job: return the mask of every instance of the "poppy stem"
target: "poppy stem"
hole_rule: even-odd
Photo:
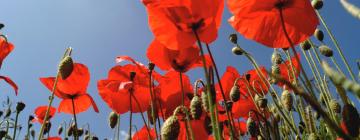
[[[151,113],[153,124],[153,126],[155,130],[156,139],[158,140],[159,136],[158,138],[156,123],[156,117],[155,113],[156,101],[155,101],[152,89],[152,70],[150,70],[149,73],[149,86],[151,101]],[[149,115],[148,113],[147,115]]]
[[[206,42],[206,47],[208,52],[210,56],[210,58],[214,67],[216,78],[217,76],[217,79],[220,89],[222,97],[223,98],[225,103],[226,103],[226,100],[225,95],[221,81],[217,67],[217,66],[213,57],[212,53],[208,44]],[[230,135],[231,139],[234,139],[235,135],[234,126],[234,122],[232,118],[230,117],[230,113],[227,107],[225,107],[226,114],[227,116],[228,121],[229,119],[230,125]]]
[[[14,126],[13,139],[14,140],[16,139],[16,133],[17,129],[18,117],[20,112],[16,112],[16,117]]]
[[[186,121],[185,125],[186,131],[186,137],[188,140],[190,135],[191,140],[195,140],[194,137],[192,130],[192,127],[191,126],[189,113],[185,113],[186,117]],[[185,107],[184,101],[185,99],[185,93],[183,85],[183,79],[182,72],[179,72],[180,84],[181,89],[182,93],[182,106]]]
[[[44,119],[46,122],[49,119],[50,111],[51,106],[54,99],[55,91],[57,86],[58,80],[58,79],[60,76],[59,66],[58,69],[54,83],[52,90],[51,96],[49,97],[49,101],[48,106]],[[42,140],[45,127],[45,124],[47,123],[43,123],[40,130],[38,138],[38,140]],[[67,48],[61,60],[63,60],[66,56],[70,56],[71,52],[72,52],[72,48],[70,47],[68,48]]]
[[[77,140],[78,140],[78,132],[77,121],[75,107],[74,98],[72,98],[71,101],[72,101],[72,105],[73,115],[75,126],[75,130],[73,130],[74,134],[74,139]]]
[[[206,90],[205,90],[208,96],[209,107],[211,122],[213,130],[214,135],[216,140],[222,140],[218,122],[216,120],[216,116],[217,112],[215,112],[215,103],[213,103],[213,98],[210,89],[210,79],[206,64],[206,60],[204,54],[204,50],[203,50],[201,42],[197,32],[195,28],[194,27],[193,32],[197,40],[197,43],[200,49],[201,56],[203,65],[204,72],[207,84],[206,85]]]
[[[332,41],[340,55],[340,56],[348,71],[353,81],[357,81],[354,74],[349,65],[348,62],[345,57],[337,41],[329,28],[326,23],[324,19],[318,11],[316,11],[316,13],[318,16],[321,22],[324,26]]]
[[[136,97],[131,93],[131,95],[134,99],[135,102],[137,106],[140,111],[141,116],[144,124],[148,133],[148,136],[150,140],[151,138],[150,131],[145,119],[144,114],[143,116],[143,112],[139,103]]]
[[[129,133],[128,131],[129,139],[132,140],[132,100],[131,95],[130,95],[129,98],[130,102],[129,106],[130,104],[130,110],[129,125],[129,131],[128,129]],[[131,91],[133,90],[131,88],[130,90],[130,94],[133,94],[132,93]]]

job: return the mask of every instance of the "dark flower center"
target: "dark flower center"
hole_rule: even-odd
[[[282,9],[288,5],[289,5],[289,4],[291,0],[278,0],[278,1],[275,5],[276,8],[278,9]]]

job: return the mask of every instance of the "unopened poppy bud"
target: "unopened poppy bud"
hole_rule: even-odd
[[[241,55],[245,52],[239,47],[236,46],[232,48],[232,50],[233,54],[237,55]]]
[[[204,120],[204,127],[207,133],[210,135],[212,132],[211,118],[208,116],[206,116]]]
[[[249,118],[248,119],[246,123],[247,125],[247,129],[249,133],[252,137],[256,137],[258,134],[258,127],[256,123],[253,119]]]
[[[119,116],[117,116],[119,115],[114,112],[111,112],[109,115],[108,121],[109,119],[109,124],[110,128],[113,128],[111,129],[115,128],[116,124],[117,126]]]
[[[4,130],[1,130],[0,133],[0,139],[2,140],[7,134],[8,133]]]
[[[282,93],[281,97],[281,101],[287,111],[291,111],[293,104],[293,98],[289,91],[288,90],[284,90]]]
[[[316,38],[318,40],[322,42],[324,38],[324,34],[322,30],[318,29],[316,29],[314,33],[314,35]]]
[[[323,7],[323,0],[313,0],[311,3],[314,9],[319,10]]]
[[[148,64],[148,68],[150,71],[154,70],[155,66],[155,64],[151,62],[149,63]]]
[[[0,31],[5,25],[2,23],[0,23]]]
[[[279,75],[280,73],[280,66],[277,64],[273,65],[272,64],[271,71],[274,76],[275,75]]]
[[[360,120],[359,115],[357,110],[353,105],[349,104],[345,104],[343,108],[342,116],[343,120],[345,126],[348,131],[349,135],[353,137],[357,137],[359,136]]]
[[[199,98],[196,94],[192,99],[190,105],[190,113],[193,119],[194,118],[196,120],[200,119],[202,112],[202,105],[201,107],[202,103],[200,97]]]
[[[263,97],[256,94],[255,97],[255,102],[257,103],[258,107],[262,108],[262,109],[267,107],[267,99]]]
[[[308,138],[308,140],[320,140],[319,136],[315,133],[311,133]]]
[[[90,139],[94,140],[98,140],[100,139],[96,136],[94,136]]]
[[[28,122],[31,122],[34,118],[34,116],[33,115],[29,115]]]
[[[230,34],[229,37],[230,42],[234,43],[232,44],[237,44],[237,39],[238,41],[237,34],[233,33],[235,34]]]
[[[161,129],[161,138],[164,140],[172,140],[177,139],[178,136],[180,131],[180,124],[177,117],[174,115],[173,115],[169,117],[164,123]]]
[[[310,49],[311,47],[311,45],[309,41],[307,40],[303,42],[300,44],[300,45],[303,50],[305,50],[305,51]]]
[[[35,130],[33,129],[31,129],[30,134],[34,139],[35,136]]]
[[[45,125],[44,130],[44,134],[46,134],[50,132],[51,126],[52,126],[50,122],[46,122]]]
[[[274,50],[274,51],[271,58],[271,62],[274,64],[280,64],[284,61],[283,60],[280,53],[276,50]]]
[[[230,93],[230,97],[231,101],[236,102],[240,99],[240,87],[238,85],[234,85],[231,89]]]
[[[70,76],[73,70],[74,66],[72,58],[69,56],[65,56],[67,57],[63,58],[59,65],[59,73],[62,79],[65,79]]]
[[[60,135],[61,135],[63,131],[63,127],[60,125],[58,128],[58,132],[57,130],[59,136]]]
[[[66,132],[68,137],[72,136],[73,135],[74,127],[70,126],[67,130],[67,132]]]
[[[78,128],[77,133],[78,137],[81,137],[84,133],[84,132],[83,128]]]
[[[24,109],[26,105],[22,102],[18,102],[16,106],[16,109],[17,113],[20,113],[22,110],[23,112],[23,108]]]
[[[202,92],[201,96],[202,106],[206,112],[209,112],[209,107],[208,96],[207,98],[208,95],[204,92]]]
[[[334,100],[331,100],[329,104],[330,104],[330,108],[336,113],[341,113],[341,106],[337,101],[333,99]]]
[[[321,54],[327,57],[332,57],[333,55],[333,50],[327,46],[325,45],[321,45],[320,47],[319,45],[319,50]]]
[[[130,73],[130,80],[133,81],[136,75],[136,72],[132,71]]]
[[[2,111],[0,111],[0,118],[2,116],[4,112]]]

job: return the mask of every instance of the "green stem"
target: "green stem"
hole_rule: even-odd
[[[75,130],[73,130],[74,134],[74,139],[77,140],[78,140],[78,133],[77,120],[75,108],[74,98],[70,99],[72,100],[72,105],[73,115],[75,126]]]
[[[132,94],[131,95],[133,99],[134,97],[134,100],[137,106],[140,111],[141,117],[145,126],[148,133],[148,136],[150,140],[151,138],[150,131],[145,119],[144,114],[143,116],[143,112],[139,103],[136,97]]]
[[[186,113],[186,121],[185,125],[186,131],[186,138],[189,139],[189,135],[191,139],[194,140],[195,140],[194,137],[192,130],[191,124],[189,118],[190,118],[188,113]],[[179,72],[180,84],[182,95],[182,106],[186,107],[185,106],[184,102],[185,98],[185,92],[183,86],[183,79],[182,72]]]
[[[156,139],[158,140],[157,130],[156,123],[155,107],[155,102],[156,104],[154,97],[152,89],[152,70],[150,70],[149,73],[149,88],[151,100],[151,114],[153,121],[152,119],[153,123],[153,126],[155,130]],[[149,115],[148,113],[147,115]]]
[[[17,125],[18,121],[18,117],[20,112],[17,112],[16,115],[15,123],[13,135],[13,140],[17,139],[16,138]]]
[[[129,139],[132,140],[132,99],[130,94],[129,98],[130,102],[129,106],[130,104],[130,110],[129,125],[129,131],[128,129],[129,133],[128,131],[129,137]]]

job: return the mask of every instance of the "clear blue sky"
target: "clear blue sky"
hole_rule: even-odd
[[[16,48],[6,59],[0,71],[0,75],[10,76],[19,86],[19,96],[15,96],[11,88],[4,82],[0,82],[0,100],[4,101],[8,95],[14,101],[24,101],[27,105],[26,110],[22,112],[21,123],[25,124],[29,114],[38,106],[47,104],[47,98],[51,93],[38,81],[39,77],[55,75],[57,64],[66,47],[70,46],[74,48],[73,57],[75,61],[86,64],[90,68],[91,79],[88,91],[95,100],[100,109],[100,114],[94,113],[91,107],[86,113],[78,114],[79,127],[87,122],[91,123],[91,129],[100,137],[112,138],[113,132],[108,126],[107,120],[110,110],[98,94],[96,85],[97,80],[105,78],[109,69],[115,65],[115,57],[119,55],[128,55],[143,63],[147,63],[146,49],[153,38],[147,24],[147,18],[145,9],[139,0],[109,0],[103,1],[95,0],[5,0],[1,2],[0,21],[7,26],[1,31],[8,36],[9,41],[13,42]],[[338,0],[327,0],[321,12],[332,29],[353,69],[357,73],[355,60],[360,58],[359,38],[360,22],[345,12]],[[241,74],[251,68],[248,61],[244,58],[232,55],[231,50],[232,46],[228,39],[228,34],[235,32],[226,22],[231,15],[225,7],[225,13],[223,17],[223,23],[217,41],[211,45],[217,63],[222,74],[227,65],[235,66]],[[253,54],[259,63],[270,67],[270,58],[272,50],[253,42],[240,37],[240,45]],[[53,121],[53,128],[57,128],[58,124],[65,120],[70,120],[72,116],[64,114],[57,114]],[[194,70],[188,73],[192,79],[197,79],[203,76],[200,70]],[[121,121],[121,129],[127,131],[128,123],[128,115],[123,115]],[[360,7],[360,1],[349,0],[356,5]],[[325,39],[332,48],[334,48],[327,35]],[[136,121],[138,128],[142,128],[142,122]],[[60,99],[55,99],[54,106],[58,105]],[[56,136],[56,129],[52,129],[52,134]],[[135,120],[140,120],[140,116],[136,114]],[[35,128],[39,131],[39,125],[35,123]]]

